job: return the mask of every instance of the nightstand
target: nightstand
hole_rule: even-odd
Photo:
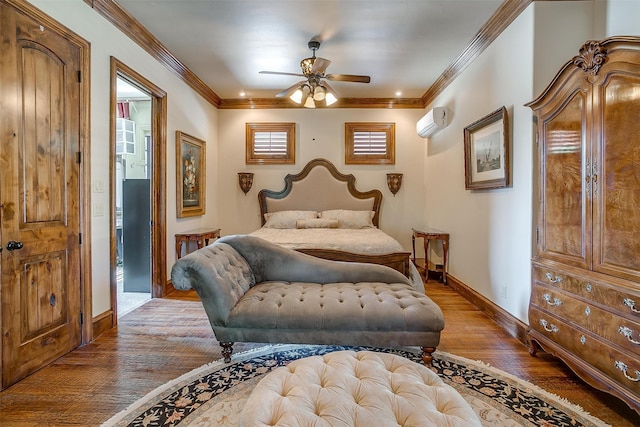
[[[413,256],[412,260],[417,267],[424,268],[425,283],[428,280],[430,271],[440,273],[442,274],[442,281],[445,285],[447,282],[447,260],[449,244],[449,234],[445,232],[431,228],[427,228],[423,230],[412,228],[412,240]],[[436,265],[434,270],[430,270],[429,257],[429,244],[431,240],[438,240],[442,242],[443,254],[443,261],[442,266]],[[415,241],[417,237],[423,239],[425,257],[424,266],[420,266],[416,259]]]
[[[175,234],[176,245],[176,251],[177,259],[180,259],[182,255],[182,247],[184,242],[195,241],[197,242],[197,248],[199,249],[209,244],[209,240],[220,238],[220,229],[206,228],[201,228]]]

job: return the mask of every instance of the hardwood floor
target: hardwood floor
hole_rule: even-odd
[[[201,305],[194,293],[175,293],[168,298],[153,300],[120,319],[118,328],[107,332],[85,347],[76,350],[15,385],[0,393],[0,425],[4,427],[15,426],[97,426],[161,384],[206,363],[221,358],[220,349],[217,345]],[[580,405],[588,411],[615,427],[640,426],[640,417],[619,400],[586,385],[558,360],[544,353],[531,358],[526,347],[506,334],[493,321],[448,287],[436,282],[428,282],[427,293],[444,311],[446,324],[439,349],[457,355],[484,362],[534,383],[547,390]],[[235,344],[236,353],[260,344]]]

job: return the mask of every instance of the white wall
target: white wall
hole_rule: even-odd
[[[636,0],[608,0],[606,3],[605,32],[605,37],[620,35],[624,35],[628,36],[633,35],[637,36],[640,35],[640,25],[639,21],[640,13],[640,1]],[[603,2],[603,0],[597,0],[597,2]]]
[[[159,87],[167,92],[167,195],[167,240],[167,272],[174,263],[175,255],[174,233],[217,221],[216,200],[217,179],[215,172],[208,176],[206,216],[177,221],[175,205],[176,201],[175,131],[180,130],[207,141],[207,165],[217,164],[217,110],[193,91],[177,77],[94,11],[83,0],[30,0],[31,3],[87,40],[91,43],[91,161],[92,181],[101,181],[104,185],[105,192],[92,194],[92,206],[103,205],[105,216],[92,216],[92,252],[93,316],[97,315],[110,309],[109,232],[109,159],[110,57],[114,56]]]
[[[533,99],[555,74],[561,65],[574,55],[593,29],[592,1],[584,2],[535,2],[516,19],[434,102],[432,106],[448,106],[453,112],[453,119],[449,127],[431,138],[425,157],[426,206],[424,219],[430,226],[448,231],[451,235],[449,273],[526,323],[530,286],[530,261],[532,254],[533,133],[530,109],[523,105]],[[463,128],[502,106],[506,106],[511,125],[512,183],[510,188],[480,191],[465,190]]]
[[[257,196],[259,190],[264,188],[279,191],[284,188],[284,176],[289,173],[297,173],[313,158],[324,158],[329,160],[343,173],[352,173],[356,178],[356,187],[362,191],[378,188],[384,193],[381,211],[380,228],[397,239],[409,251],[411,247],[411,227],[420,226],[424,207],[424,173],[422,160],[426,141],[416,135],[415,123],[426,112],[414,109],[266,109],[262,110],[219,110],[218,152],[220,160],[217,173],[221,186],[219,191],[220,217],[219,225],[223,235],[252,232],[260,227],[260,211]],[[344,122],[394,122],[396,126],[396,165],[344,165]],[[246,122],[296,122],[296,165],[245,165],[245,126]],[[404,174],[402,186],[394,198],[385,184],[387,172],[399,172]],[[237,172],[247,171],[255,174],[252,190],[245,196],[238,186]],[[339,93],[339,86],[334,87]]]

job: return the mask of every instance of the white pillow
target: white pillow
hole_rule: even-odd
[[[337,219],[339,223],[339,228],[361,229],[362,228],[374,228],[374,224],[372,223],[372,219],[375,213],[374,211],[339,210],[327,210],[319,213],[319,217],[325,219]]]
[[[339,228],[339,223],[337,219],[321,218],[314,218],[312,219],[299,219],[296,224],[296,228],[300,229],[323,228]]]
[[[295,229],[297,220],[300,219],[310,219],[317,218],[317,211],[278,211],[271,213],[266,213],[264,214],[266,222],[263,227],[268,228],[291,229]]]

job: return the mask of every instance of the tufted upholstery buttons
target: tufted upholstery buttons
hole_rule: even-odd
[[[482,425],[469,405],[452,387],[445,384],[436,374],[426,367],[396,355],[366,351],[339,351],[320,356],[314,356],[294,361],[286,367],[277,368],[262,379],[251,394],[241,415],[240,427],[275,426],[326,427],[426,426],[469,427]]]
[[[360,331],[422,331],[426,328],[435,331],[441,330],[443,326],[441,312],[429,298],[413,289],[410,285],[399,283],[389,284],[385,283],[367,282],[359,284],[345,283],[333,283],[321,285],[316,283],[272,281],[265,282],[248,290],[232,309],[227,319],[227,326],[261,329],[276,328],[281,331],[292,330],[308,330],[316,332],[323,330]]]

